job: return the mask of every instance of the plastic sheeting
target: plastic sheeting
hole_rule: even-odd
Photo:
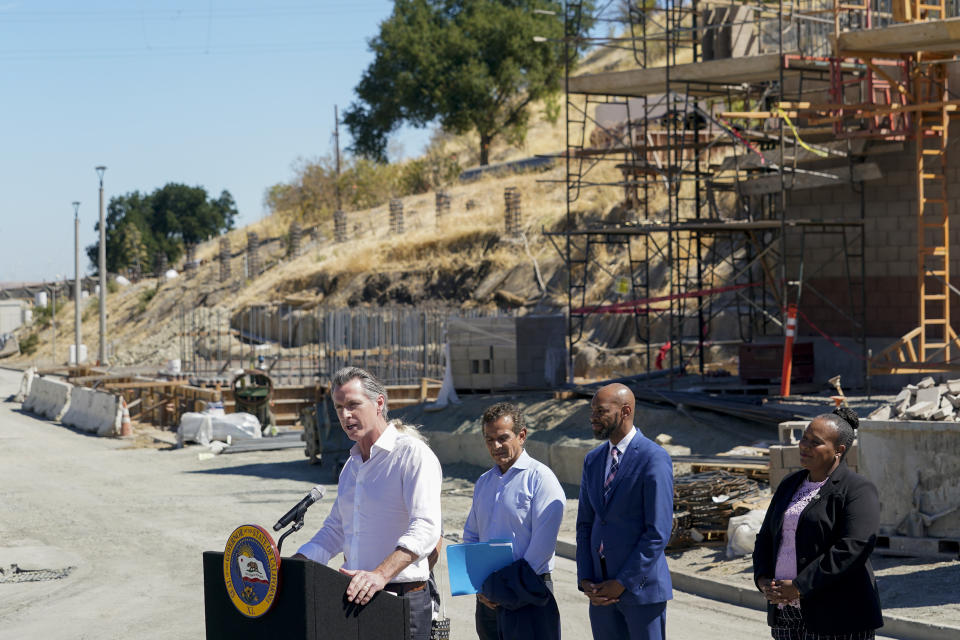
[[[754,549],[756,537],[761,527],[765,514],[765,510],[752,510],[743,515],[731,517],[728,524],[726,554],[728,558],[732,558],[752,554]]]
[[[207,446],[213,441],[227,442],[228,438],[232,440],[261,438],[261,425],[256,417],[247,413],[234,413],[220,416],[210,413],[187,412],[182,415],[177,434],[178,447],[187,442],[194,442]]]

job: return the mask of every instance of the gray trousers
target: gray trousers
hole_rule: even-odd
[[[432,624],[433,603],[431,595],[428,589],[410,592],[401,597],[408,600],[410,604],[410,636],[411,640],[430,640]]]

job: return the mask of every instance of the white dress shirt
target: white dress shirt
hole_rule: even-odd
[[[372,571],[398,547],[406,549],[419,558],[399,573],[391,582],[414,582],[427,580],[429,576],[427,557],[436,546],[441,533],[441,511],[440,494],[442,474],[438,459],[426,444],[416,436],[399,432],[391,423],[373,445],[369,459],[363,462],[358,446],[354,445],[339,478],[337,498],[330,514],[319,531],[297,552],[324,565],[341,551],[345,556],[344,569]]]
[[[476,482],[472,506],[465,525],[463,537],[465,542],[487,542],[493,540],[508,540],[512,542],[514,560],[524,558],[536,574],[543,574],[553,570],[556,545],[564,510],[566,497],[558,480],[550,468],[532,458],[524,450],[505,474],[496,466],[484,473]]]
[[[631,426],[631,430],[623,437],[616,446],[609,442],[608,452],[606,460],[605,470],[603,476],[604,481],[609,474],[612,463],[612,450],[614,447],[618,449],[618,455],[621,461],[624,454],[629,444],[637,432],[636,426]]]

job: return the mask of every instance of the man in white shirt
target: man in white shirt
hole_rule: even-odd
[[[437,548],[441,532],[440,494],[442,475],[439,461],[415,429],[396,422],[387,423],[387,391],[378,380],[363,369],[349,366],[338,371],[332,380],[333,398],[341,426],[354,443],[340,476],[336,501],[321,529],[296,554],[324,564],[341,551],[346,559],[339,571],[352,577],[346,591],[347,600],[364,605],[379,591],[386,590],[410,600],[411,639],[428,640],[431,631],[432,603],[426,584],[429,577],[428,555]]]
[[[522,413],[516,405],[504,402],[490,406],[482,416],[484,440],[495,465],[481,476],[476,483],[472,506],[466,521],[463,537],[465,542],[486,542],[492,540],[508,540],[512,541],[514,561],[523,559],[552,591],[551,572],[553,568],[556,544],[565,506],[565,495],[559,482],[550,468],[530,457],[523,448],[527,433]],[[475,616],[476,629],[480,640],[498,640],[498,604],[478,592]]]

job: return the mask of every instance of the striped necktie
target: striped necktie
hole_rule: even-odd
[[[604,503],[608,500],[612,482],[618,470],[620,453],[618,447],[611,447],[612,462],[608,473],[605,479],[603,487],[603,497]]]

